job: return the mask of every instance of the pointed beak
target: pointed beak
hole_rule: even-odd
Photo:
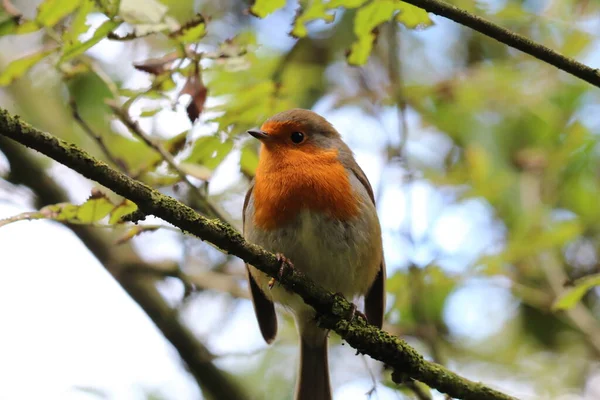
[[[253,130],[248,130],[247,133],[256,138],[262,141],[269,138],[269,135],[265,132],[261,130],[255,129]]]

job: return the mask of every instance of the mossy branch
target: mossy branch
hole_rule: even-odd
[[[483,34],[509,46],[519,50],[583,80],[597,87],[600,87],[600,69],[595,69],[563,55],[547,47],[533,41],[508,29],[499,26],[485,19],[472,14],[464,10],[440,0],[402,0],[405,2],[414,5],[434,14],[440,15]]]
[[[271,276],[277,277],[280,265],[274,254],[246,241],[235,229],[218,220],[205,218],[189,207],[113,169],[103,162],[95,159],[76,146],[36,129],[0,108],[0,134],[38,151],[78,172],[84,176],[101,184],[136,203],[142,212],[156,216],[201,239],[211,242],[225,252],[235,255]],[[352,313],[352,305],[342,297],[328,292],[310,280],[297,270],[287,270],[280,282],[286,288],[300,295],[306,303],[314,307],[320,317],[319,324],[338,333],[346,342],[359,351],[387,364],[395,370],[393,377],[399,384],[404,377],[409,377],[423,382],[430,386],[455,398],[478,400],[505,400],[513,398],[481,384],[466,379],[437,364],[427,361],[404,341],[367,323],[362,317],[349,318]]]

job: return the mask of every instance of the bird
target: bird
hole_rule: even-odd
[[[381,328],[385,309],[385,282],[386,276],[381,231],[372,188],[365,174],[356,161],[352,152],[333,125],[317,113],[304,109],[290,109],[276,114],[265,121],[259,129],[251,129],[246,132],[261,142],[257,170],[243,203],[243,234],[246,239],[276,254],[283,268],[295,268],[330,292],[340,294],[349,299],[364,295],[364,315],[369,323]],[[299,370],[295,390],[295,400],[328,400],[332,399],[328,362],[328,331],[317,326],[315,311],[297,295],[274,283],[273,279],[251,265],[246,264],[248,281],[256,318],[263,338],[269,344],[275,339],[277,332],[277,320],[274,305],[275,301],[293,313],[300,340]]]

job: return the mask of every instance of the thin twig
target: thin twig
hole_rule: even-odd
[[[78,110],[75,100],[72,97],[68,102],[72,112],[73,117],[75,120],[88,136],[94,140],[102,151],[107,159],[120,170],[126,174],[130,175],[129,174],[126,164],[121,160],[115,157],[108,148],[103,138],[99,133],[95,132],[87,122],[83,119]]]
[[[406,383],[406,386],[416,395],[417,399],[422,400],[432,400],[432,398],[431,394],[426,392],[415,380],[410,380],[410,381]]]
[[[514,32],[445,2],[438,0],[404,0],[405,2],[424,9],[427,11],[447,18],[481,33],[498,41],[532,56],[585,81],[597,87],[600,87],[600,69],[594,69],[573,59],[567,57],[551,49]]]
[[[389,47],[388,52],[388,75],[391,85],[392,94],[397,108],[397,116],[399,124],[399,134],[400,142],[398,148],[398,154],[402,162],[406,165],[407,161],[405,155],[405,149],[409,134],[406,113],[407,102],[404,95],[403,78],[403,74],[400,56],[401,48],[401,39],[398,32],[398,28],[396,22],[389,25],[388,43]]]
[[[179,175],[183,182],[185,182],[192,192],[202,204],[202,209],[208,216],[225,220],[224,216],[212,205],[194,184],[190,181],[185,173],[180,169],[172,155],[159,143],[150,138],[141,128],[138,123],[131,118],[127,112],[117,105],[113,103],[108,103],[109,106],[122,123],[123,122],[128,129],[150,147],[160,154],[161,156],[174,171]]]

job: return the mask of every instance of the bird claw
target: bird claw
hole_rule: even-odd
[[[278,274],[278,280],[281,281],[285,272],[289,269],[293,270],[294,266],[292,262],[286,257],[281,253],[276,253],[276,258],[277,260],[280,264],[280,268]],[[272,289],[276,282],[275,278],[271,278],[268,283],[269,290],[270,289]]]
[[[358,316],[365,320],[366,321],[368,321],[366,315],[362,312],[358,310],[356,305],[352,303],[352,309],[350,319],[350,321],[353,321],[356,316]]]
[[[351,323],[355,319],[357,315],[358,316],[362,318],[366,321],[368,321],[366,315],[359,310],[357,306],[353,303],[351,303],[351,309],[350,313],[349,318],[348,318]],[[339,296],[345,298],[343,294],[339,292],[335,294]]]

